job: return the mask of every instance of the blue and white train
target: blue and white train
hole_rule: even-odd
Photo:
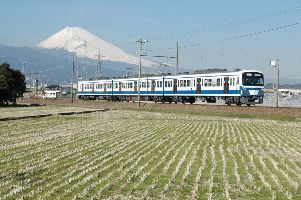
[[[226,72],[202,74],[190,74],[185,75],[146,77],[141,78],[140,85],[140,99],[145,100],[159,102],[170,102],[194,103],[198,98],[204,102],[215,103],[217,99],[223,99],[227,105],[235,104],[239,106],[245,104],[249,106],[263,103],[264,91],[264,74],[255,70],[241,70],[243,71]],[[138,98],[139,89],[138,84],[138,78],[107,79],[101,80],[79,81],[78,84],[78,92],[77,94],[79,99],[89,100],[102,99],[124,101],[136,101]]]

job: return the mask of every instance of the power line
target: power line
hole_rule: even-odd
[[[301,5],[295,7],[286,9],[285,10],[275,11],[274,12],[263,15],[258,16],[244,19],[228,23],[215,26],[202,28],[195,30],[177,34],[171,34],[163,36],[151,38],[149,40],[153,41],[152,42],[164,40],[190,36],[191,35],[196,35],[205,32],[216,31],[231,28],[236,26],[248,24],[257,22],[272,18],[290,14],[301,11]]]
[[[250,33],[242,35],[234,36],[219,40],[205,42],[203,43],[198,43],[187,45],[179,46],[179,48],[185,48],[198,46],[211,44],[213,43],[224,42],[226,41],[239,39],[252,36],[266,33],[274,31],[283,29],[292,27],[300,24],[301,22],[297,22],[295,23],[286,25],[269,29],[268,29],[261,31]],[[151,52],[155,51],[172,50],[176,48],[174,47],[170,47],[166,48],[162,48],[153,50],[147,50]]]

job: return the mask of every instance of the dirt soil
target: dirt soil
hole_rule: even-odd
[[[275,118],[288,117],[288,120],[293,119],[301,119],[301,108],[278,108],[258,106],[253,106],[249,107],[245,106],[238,107],[233,105],[232,106],[209,104],[210,105],[196,104],[191,105],[189,104],[175,104],[149,103],[141,102],[141,110],[158,111],[192,113],[204,114],[208,115],[235,116],[253,116],[251,115],[261,116],[265,118]],[[137,102],[121,102],[103,101],[105,100],[97,101],[92,101],[74,100],[72,104],[70,99],[57,99],[53,100],[43,99],[25,99],[18,101],[18,104],[40,104],[44,105],[67,106],[92,107],[95,108],[120,109],[137,109]]]

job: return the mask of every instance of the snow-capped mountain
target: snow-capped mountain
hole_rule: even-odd
[[[139,64],[138,57],[126,53],[118,47],[108,42],[103,40],[89,32],[81,28],[77,27],[66,27],[57,33],[47,39],[36,45],[37,48],[46,49],[63,49],[69,52],[74,53],[79,57],[84,57],[92,59],[97,59],[97,55],[100,53],[102,60],[114,61],[127,63],[137,65]],[[142,59],[142,66],[153,66],[157,64],[154,62]]]

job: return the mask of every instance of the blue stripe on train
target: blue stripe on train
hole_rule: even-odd
[[[165,96],[166,95],[170,94],[179,95],[185,95],[190,94],[190,95],[194,94],[209,95],[214,95],[212,94],[220,95],[224,94],[224,90],[202,90],[201,93],[196,93],[196,90],[178,90],[176,94],[172,91],[164,91]],[[92,92],[79,92],[78,95],[112,95],[112,91],[101,92],[99,91],[94,92],[90,91]],[[137,95],[138,93],[139,92],[127,91],[113,91],[113,94],[116,95]],[[150,94],[148,95],[152,95],[156,94],[159,95],[163,95],[163,91],[154,91],[156,92],[148,91],[141,91],[140,94],[145,95]],[[232,95],[230,94],[241,94],[241,91],[239,90],[229,90],[230,91],[226,94]],[[246,88],[249,90],[261,90],[261,88]],[[241,96],[245,96],[247,95],[243,95]]]

